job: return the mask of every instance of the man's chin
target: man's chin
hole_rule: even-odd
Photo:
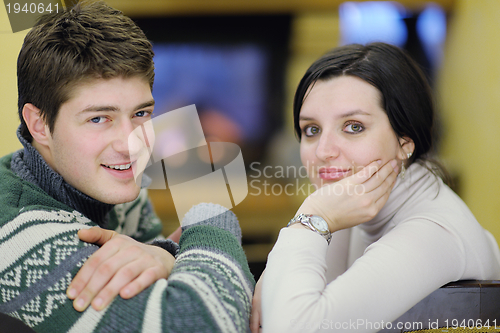
[[[113,205],[125,203],[130,202],[134,200],[138,197],[140,190],[136,185],[134,189],[125,189],[122,191],[107,192],[103,192],[93,196],[95,199],[107,204],[111,204]]]
[[[113,204],[120,204],[129,202],[133,201],[138,198],[139,192],[138,190],[137,192],[132,195],[123,196],[123,195],[118,196],[114,197],[110,197],[110,201],[106,203]]]

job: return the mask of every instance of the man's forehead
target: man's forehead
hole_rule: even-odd
[[[96,111],[121,111],[126,101],[127,105],[126,110],[137,110],[143,108],[154,106],[155,102],[152,96],[150,85],[147,79],[139,77],[115,77],[110,79],[96,78],[81,81],[70,88],[67,100],[61,105],[75,103],[80,104],[77,113]],[[122,94],[125,90],[125,95]],[[130,98],[127,102],[128,96]]]
[[[149,81],[146,77],[140,76],[133,76],[129,77],[121,76],[116,76],[108,78],[104,78],[100,77],[91,76],[89,77],[83,77],[68,83],[69,91],[69,95],[71,99],[78,95],[82,91],[92,89],[104,85],[108,83],[115,84],[120,81],[127,82],[134,82],[141,83],[148,86],[150,92],[152,92],[152,88]]]

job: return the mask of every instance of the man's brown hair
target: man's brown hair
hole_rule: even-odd
[[[94,79],[108,79],[118,77],[142,77],[149,82],[151,89],[154,81],[154,70],[152,46],[141,29],[129,18],[101,1],[84,1],[65,11],[42,16],[34,27],[26,36],[18,58],[17,70],[18,80],[18,111],[21,122],[21,135],[31,142],[32,138],[22,116],[22,111],[25,104],[30,103],[40,109],[40,114],[52,134],[60,106],[71,98],[74,88]]]

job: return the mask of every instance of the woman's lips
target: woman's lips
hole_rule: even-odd
[[[351,171],[350,169],[332,168],[323,168],[319,170],[319,177],[324,180],[337,181],[342,179],[349,175]]]

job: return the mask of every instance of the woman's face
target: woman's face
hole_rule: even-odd
[[[381,160],[383,165],[392,159],[396,158],[400,165],[402,159],[406,158],[406,153],[413,152],[413,142],[408,138],[398,139],[390,124],[387,115],[381,106],[381,94],[378,89],[359,78],[352,76],[341,76],[324,81],[317,81],[306,97],[299,115],[299,123],[301,130],[301,139],[300,150],[302,163],[306,166],[311,182],[319,187],[327,183],[335,182],[355,173],[373,161]]]

